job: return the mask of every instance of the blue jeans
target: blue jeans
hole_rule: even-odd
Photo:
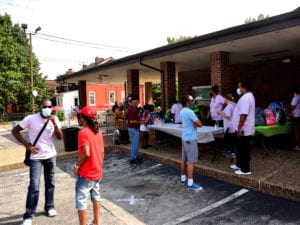
[[[26,211],[23,217],[25,219],[34,217],[39,198],[39,189],[42,167],[44,167],[45,192],[45,201],[44,210],[47,211],[52,208],[54,208],[54,190],[55,188],[54,175],[56,163],[56,157],[52,157],[54,158],[39,160],[31,160],[30,169],[30,181],[28,189],[26,204]]]
[[[139,149],[139,128],[128,128],[129,135],[131,139],[130,152],[130,160],[133,160],[137,158]]]
[[[75,197],[76,209],[79,210],[86,210],[87,208],[87,203],[88,193],[90,193],[91,201],[94,202],[100,201],[101,198],[100,193],[100,181],[102,180],[89,180],[83,177],[79,176],[77,176],[76,180],[76,184],[75,188],[76,190]]]

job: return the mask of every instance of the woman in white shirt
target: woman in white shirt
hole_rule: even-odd
[[[219,113],[216,112],[224,110],[223,109],[223,107],[225,103],[225,98],[219,94],[219,86],[215,84],[216,85],[212,86],[211,93],[212,97],[210,103],[210,114],[211,118],[217,126],[223,126],[223,117],[217,114]]]
[[[224,136],[224,142],[226,147],[226,151],[224,155],[228,158],[232,159],[235,158],[235,129],[232,125],[232,118],[234,109],[237,103],[233,102],[234,99],[232,94],[227,94],[225,97],[225,103],[226,105],[223,111],[217,111],[218,116],[219,115],[223,118]]]
[[[300,151],[300,89],[299,87],[295,87],[294,90],[294,97],[293,97],[290,105],[288,105],[288,108],[291,110],[292,114],[292,121],[296,146],[293,147],[293,150]]]

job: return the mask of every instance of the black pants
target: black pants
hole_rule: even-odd
[[[226,151],[233,153],[235,152],[236,138],[236,133],[230,133],[226,132],[224,136],[224,142]]]
[[[130,142],[129,137],[128,130],[119,130],[120,132],[120,140],[122,144],[126,144]]]
[[[236,165],[241,168],[241,171],[245,173],[248,172],[250,172],[250,166],[251,148],[251,144],[252,136],[241,136],[241,137],[236,139],[236,140],[237,160]]]

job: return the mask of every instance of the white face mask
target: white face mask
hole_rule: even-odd
[[[51,108],[42,108],[42,115],[45,117],[47,117],[51,114],[52,110]]]
[[[236,91],[237,95],[241,95],[241,91],[240,88],[236,88],[238,89]]]

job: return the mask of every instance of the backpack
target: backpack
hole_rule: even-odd
[[[113,143],[117,145],[120,145],[121,142],[120,137],[120,131],[117,129],[115,129],[113,135]]]
[[[256,126],[261,125],[265,125],[266,123],[265,115],[264,112],[263,108],[257,107],[255,109],[255,124]]]
[[[275,111],[275,115],[276,121],[278,125],[283,125],[285,124],[287,119],[285,111],[281,108],[276,108]]]
[[[274,101],[273,103],[272,101],[268,107],[268,109],[272,110],[273,114],[274,112],[276,122],[278,125],[282,125],[285,124],[287,119],[286,114],[284,110],[283,103],[278,101]]]
[[[277,124],[275,116],[272,110],[267,108],[265,110],[264,108],[264,113],[266,120],[266,126],[270,126],[275,125]]]

